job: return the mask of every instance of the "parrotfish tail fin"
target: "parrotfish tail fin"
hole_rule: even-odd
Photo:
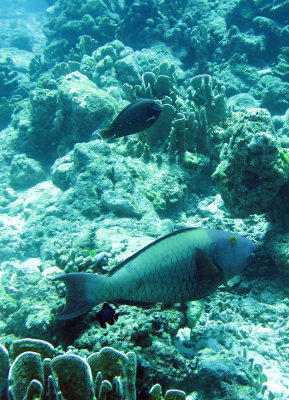
[[[105,140],[109,142],[109,141],[115,137],[115,133],[114,129],[110,128],[105,128],[107,129],[101,129],[98,131],[100,136]]]
[[[95,140],[97,139],[101,140],[101,144],[103,144],[102,130],[100,129],[97,130],[93,132],[92,132],[91,136],[91,140]]]
[[[53,279],[53,281],[61,281],[65,283],[66,289],[66,304],[63,311],[55,317],[58,320],[65,320],[77,317],[91,310],[96,304],[96,296],[92,295],[94,288],[97,290],[98,282],[99,278],[101,281],[102,276],[86,273],[71,273],[59,276]]]

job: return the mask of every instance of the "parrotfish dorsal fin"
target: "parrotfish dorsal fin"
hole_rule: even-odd
[[[126,264],[130,261],[137,257],[140,254],[144,252],[149,248],[152,247],[158,243],[162,241],[164,241],[168,238],[176,235],[180,235],[183,232],[197,230],[201,228],[195,227],[190,227],[188,228],[184,228],[177,231],[174,231],[161,237],[150,243],[141,249],[130,256],[115,267],[107,274],[111,276],[120,269]],[[127,304],[129,303],[124,303]]]

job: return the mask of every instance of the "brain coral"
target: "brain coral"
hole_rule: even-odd
[[[221,157],[221,161],[218,166],[212,177],[217,186],[226,205],[234,216],[242,218],[254,213],[259,214],[267,212],[269,210],[272,199],[276,197],[282,186],[288,178],[288,169],[281,156],[282,152],[279,144],[276,138],[270,115],[266,109],[250,108],[242,114],[237,115],[235,120],[229,129],[229,133],[231,137],[229,143],[223,150]]]

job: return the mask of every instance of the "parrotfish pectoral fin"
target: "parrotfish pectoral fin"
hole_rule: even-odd
[[[91,299],[89,296],[90,291],[89,288],[91,280],[95,275],[90,274],[86,273],[71,273],[69,274],[62,275],[53,279],[53,281],[61,281],[65,283],[66,289],[66,304],[64,310],[59,314],[56,317],[57,320],[65,320],[77,317],[91,310],[95,305],[95,300]]]
[[[215,280],[219,273],[220,272],[218,267],[214,264],[210,257],[202,250],[198,248],[196,250],[196,262],[198,277],[199,282],[206,282],[210,281]]]
[[[201,249],[197,248],[196,251],[196,277],[197,283],[196,296],[200,299],[214,292],[225,280],[224,274],[222,270],[216,266],[210,257]]]

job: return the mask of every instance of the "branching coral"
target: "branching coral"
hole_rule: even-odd
[[[178,76],[173,63],[164,60],[160,65],[153,68],[151,72],[145,72],[142,76],[142,80],[141,84],[135,85],[124,84],[123,88],[130,102],[140,97],[158,98],[164,106],[164,110],[157,123],[151,128],[146,137],[148,146],[152,148],[159,143],[165,143],[165,149],[169,152],[171,160],[177,158],[182,162],[185,153],[198,153],[210,155],[212,150],[211,141],[211,129],[213,125],[222,122],[226,115],[225,88],[222,86],[220,92],[212,83],[212,79],[210,75],[200,75],[192,78],[190,82],[189,86],[186,90],[177,84]]]

